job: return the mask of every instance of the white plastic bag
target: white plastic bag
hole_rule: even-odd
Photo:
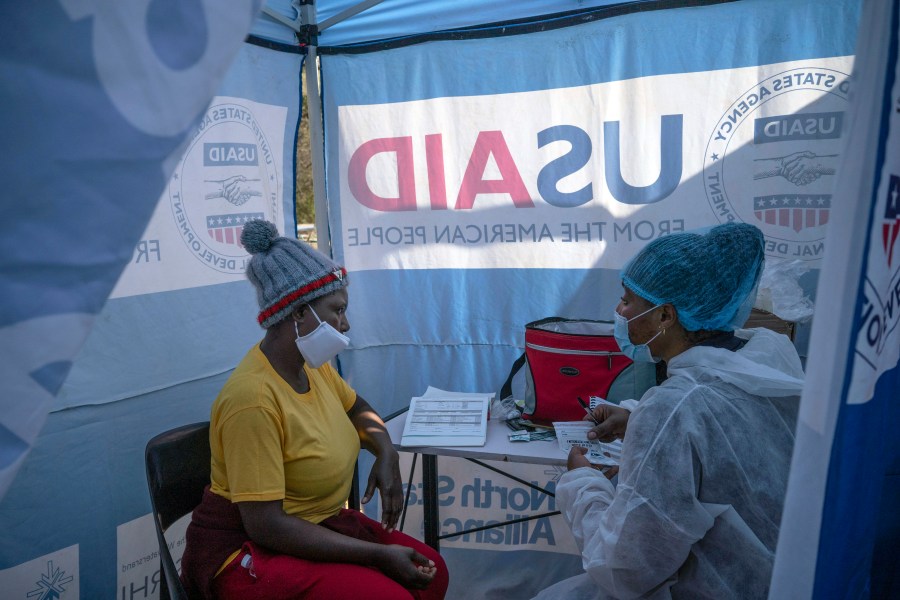
[[[804,293],[798,282],[799,277],[808,272],[808,268],[803,261],[767,258],[764,270],[760,279],[755,308],[769,312],[784,320],[794,322],[803,322],[808,320],[812,317],[814,310],[814,304]]]

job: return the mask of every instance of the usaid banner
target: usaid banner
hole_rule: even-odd
[[[233,281],[243,281],[249,255],[240,244],[240,235],[244,224],[249,220],[263,219],[279,224],[283,223],[284,147],[285,133],[291,126],[287,123],[288,107],[261,103],[242,98],[215,96],[193,131],[183,156],[178,161],[141,241],[136,245],[134,257],[111,294],[112,298],[192,288]],[[249,54],[263,54],[264,50],[247,48]]]
[[[172,170],[126,266],[103,309],[102,320],[90,333],[53,408],[105,403],[231,370],[261,333],[255,318],[257,310],[254,293],[243,272],[250,256],[239,243],[244,222],[266,218],[288,233],[293,229],[294,186],[292,172],[296,128],[299,117],[299,73],[303,56],[243,43],[218,91],[189,132],[180,156],[171,163]],[[156,369],[145,369],[146,356],[155,356]],[[112,353],[120,368],[110,371],[107,364]]]
[[[348,269],[518,268],[618,268],[650,239],[718,222],[739,221],[758,225],[766,235],[768,256],[816,262],[821,258],[832,202],[831,190],[840,154],[852,59],[848,57],[783,62],[746,68],[662,75],[560,89],[338,107],[342,247]]]
[[[321,53],[329,219],[333,255],[351,272],[351,349],[340,356],[347,377],[378,408],[392,412],[430,385],[457,391],[497,391],[522,348],[525,323],[549,316],[610,320],[621,291],[618,271],[628,258],[653,239],[672,233],[733,221],[752,223],[765,233],[767,257],[819,268],[834,207],[833,186],[842,156],[859,4],[856,0],[810,1],[749,0],[708,6],[649,11],[506,37],[435,41],[366,53]],[[425,366],[385,381],[380,366],[406,363]]]

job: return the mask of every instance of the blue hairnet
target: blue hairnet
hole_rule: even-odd
[[[763,269],[764,257],[764,237],[759,229],[749,224],[728,223],[713,227],[703,232],[687,232],[665,236],[652,241],[634,256],[621,271],[622,282],[635,294],[656,305],[670,303],[676,308],[680,324],[688,331],[705,330],[731,331],[743,325],[748,317],[756,296],[757,285]]]

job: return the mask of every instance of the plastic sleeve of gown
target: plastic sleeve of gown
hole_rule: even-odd
[[[747,357],[716,348],[691,349],[670,363],[670,373],[680,373],[646,393],[630,416],[616,487],[594,468],[578,468],[563,475],[556,487],[556,500],[580,547],[585,569],[597,587],[597,597],[632,598],[636,597],[667,598],[675,591],[669,589],[677,583],[680,597],[765,597],[787,480],[798,401],[802,373],[794,350],[791,360],[780,359],[777,347],[791,342],[778,340],[773,347],[772,338],[765,332],[749,343],[746,355],[767,357],[774,363],[766,367]],[[781,374],[783,388],[764,398],[749,391],[761,382],[777,380],[773,373]]]
[[[706,507],[695,498],[696,487],[694,466],[691,460],[672,460],[673,456],[692,456],[687,437],[675,434],[677,428],[656,425],[656,419],[638,419],[639,410],[629,420],[627,436],[631,447],[642,450],[623,458],[617,488],[598,471],[587,467],[574,470],[564,475],[556,488],[557,500],[582,552],[585,571],[610,595],[619,598],[648,596],[674,582],[674,575],[687,558],[691,548],[713,525],[715,516],[722,511],[721,507]]]

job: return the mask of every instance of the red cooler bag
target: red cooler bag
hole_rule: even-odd
[[[550,317],[525,325],[525,353],[516,360],[500,393],[500,400],[512,398],[522,410],[522,417],[535,422],[570,421],[581,420],[586,413],[576,398],[581,397],[587,402],[590,396],[597,396],[616,403],[629,398],[639,399],[647,389],[655,384],[655,364],[635,363],[621,353],[613,335],[614,324],[610,321],[573,320],[556,317]],[[524,371],[524,386],[513,392],[514,379],[520,371]]]

